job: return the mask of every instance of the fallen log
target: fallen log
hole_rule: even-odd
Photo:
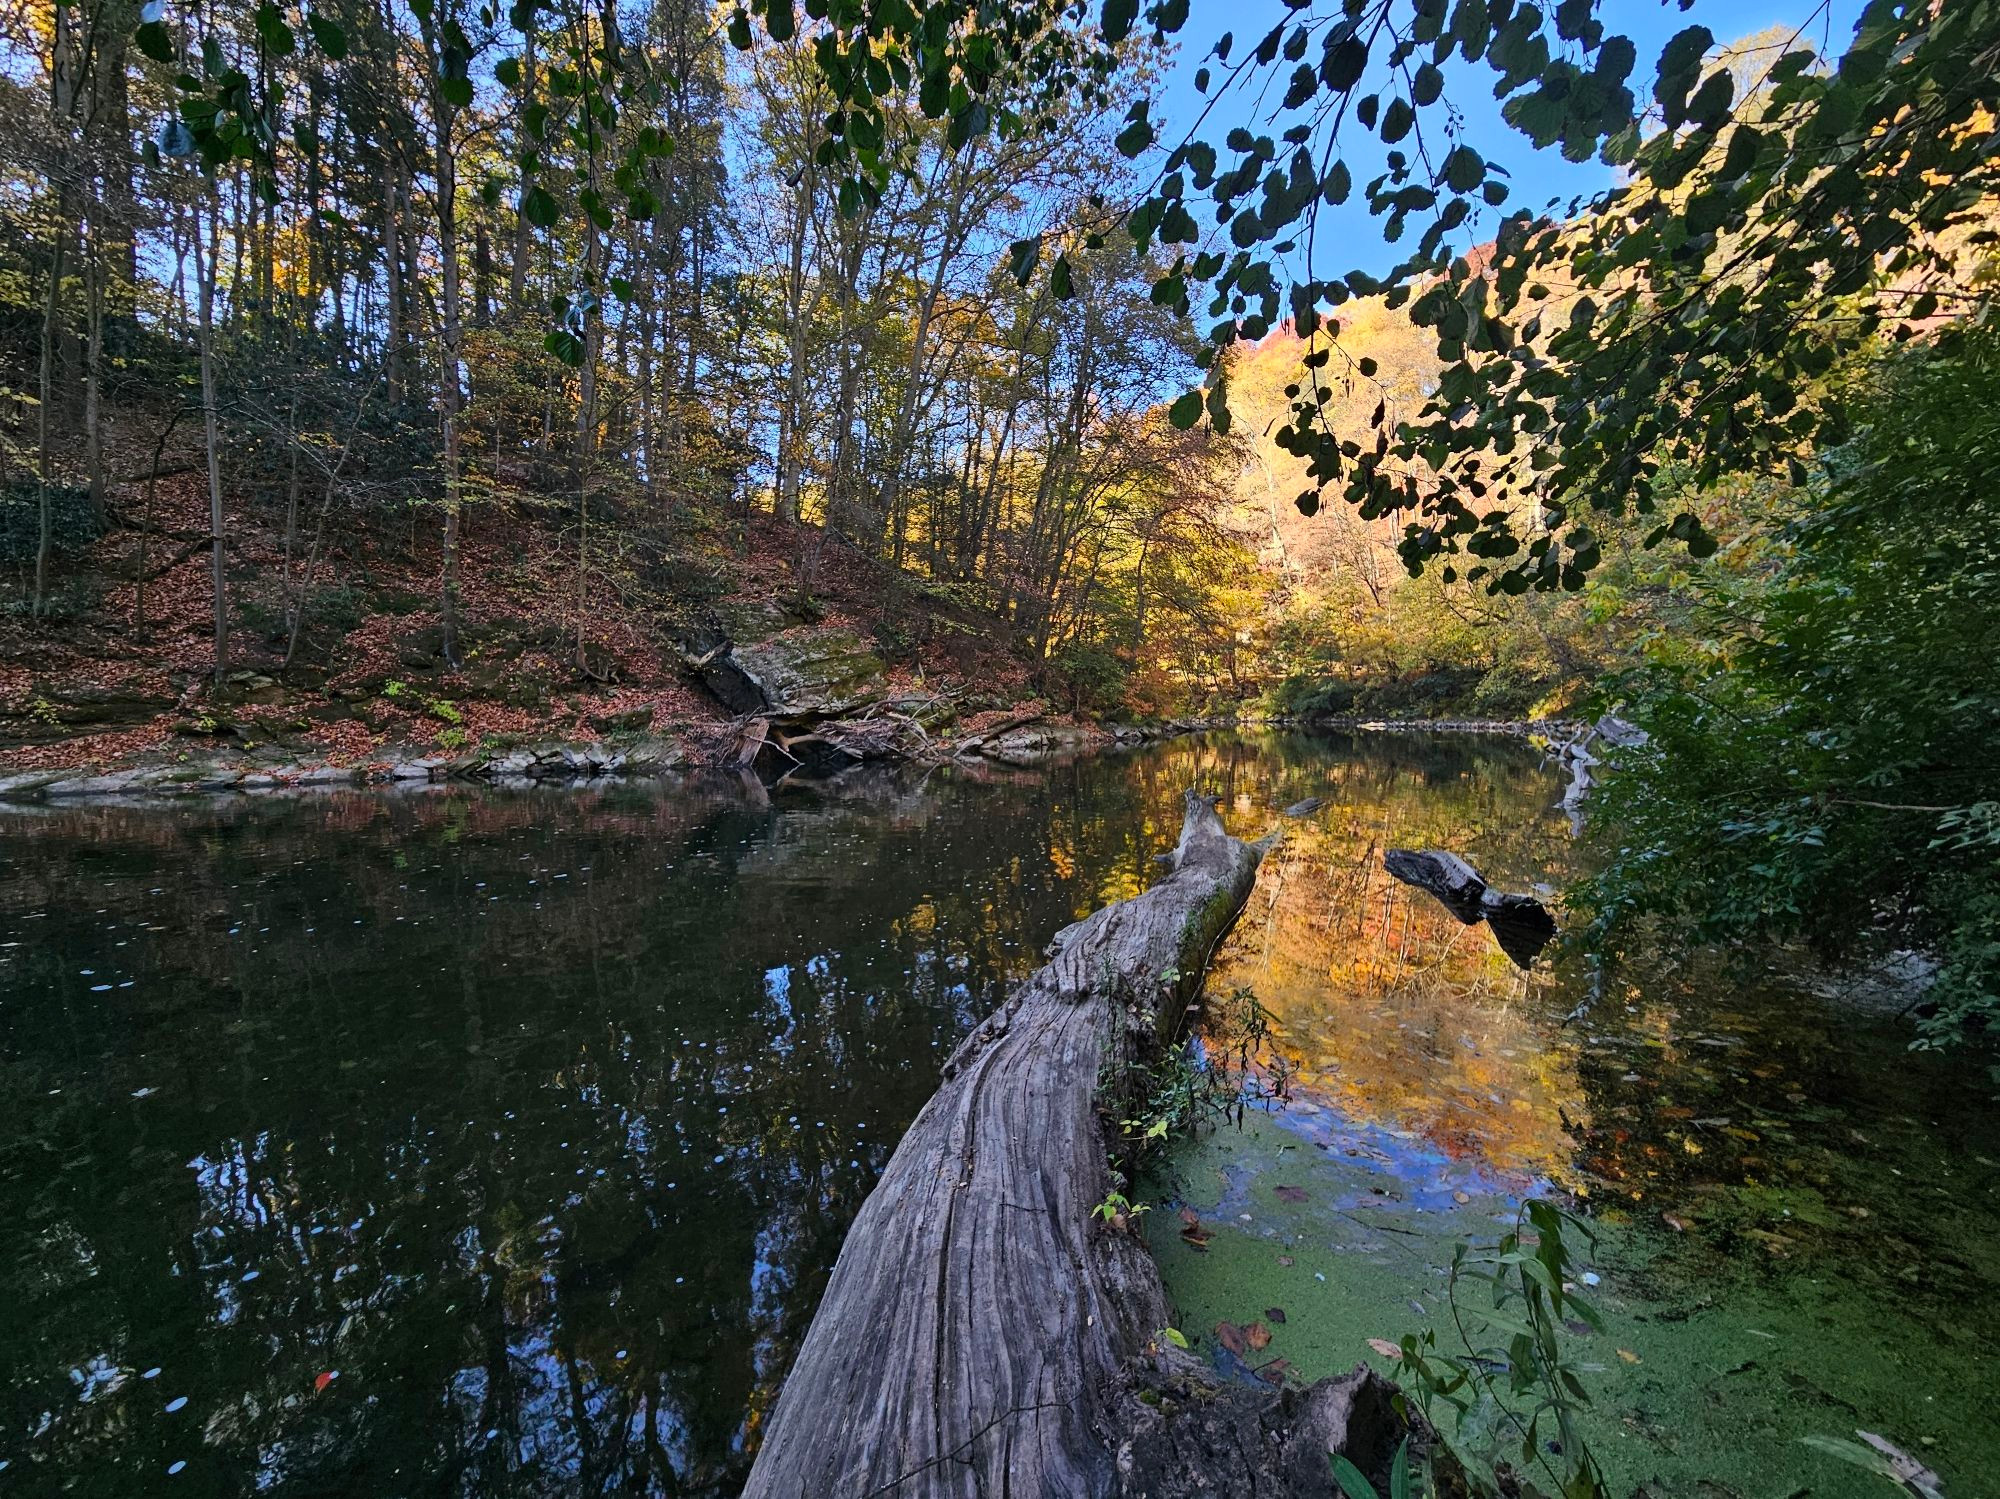
[[[982,746],[1016,729],[1038,721],[1049,714],[1046,705],[1038,701],[1025,710],[1017,712],[984,729],[959,739],[951,748],[951,754],[956,757],[975,752]]]
[[[1468,926],[1485,920],[1505,954],[1519,967],[1526,969],[1557,931],[1555,921],[1541,901],[1531,895],[1493,890],[1471,864],[1455,854],[1437,850],[1417,851],[1393,849],[1384,856],[1385,869],[1398,880],[1432,894],[1460,921]]]
[[[1022,983],[950,1058],[942,1087],[913,1123],[851,1228],[818,1311],[775,1405],[745,1492],[748,1499],[1138,1496],[1236,1493],[1334,1495],[1327,1452],[1336,1449],[1382,1482],[1405,1427],[1385,1382],[1364,1370],[1302,1390],[1228,1386],[1163,1335],[1170,1318],[1157,1269],[1142,1240],[1092,1215],[1113,1185],[1101,1112],[1119,1118],[1132,1062],[1155,1055],[1196,994],[1207,960],[1248,897],[1264,847],[1228,836],[1211,802],[1190,790],[1170,873],[1146,893],[1097,912],[1057,934],[1047,965]]]

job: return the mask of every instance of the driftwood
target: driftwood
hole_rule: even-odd
[[[1092,1215],[1112,1185],[1099,1104],[1116,1111],[1127,1063],[1154,1053],[1195,996],[1206,961],[1248,896],[1264,847],[1230,838],[1210,801],[1190,791],[1170,874],[1141,896],[1106,908],[1057,934],[1049,964],[1021,984],[951,1057],[942,1087],[913,1123],[851,1229],[817,1314],[779,1396],[746,1490],[747,1499],[1126,1496],[1236,1493],[1334,1495],[1326,1453],[1334,1448],[1382,1480],[1404,1427],[1384,1382],[1364,1370],[1299,1391],[1225,1384],[1163,1336],[1170,1317],[1156,1267],[1142,1241]]]
[[[1385,854],[1385,867],[1395,878],[1434,895],[1460,922],[1470,925],[1485,920],[1505,954],[1518,966],[1526,969],[1556,932],[1556,923],[1541,901],[1530,895],[1492,890],[1477,870],[1457,855],[1443,851],[1415,851],[1396,849]]]
[[[1606,714],[1555,748],[1555,753],[1570,775],[1560,803],[1569,819],[1573,836],[1582,833],[1584,801],[1599,781],[1598,767],[1604,762],[1590,749],[1593,744],[1612,749],[1642,748],[1651,742],[1646,731],[1628,721]]]
[[[1026,710],[1018,712],[978,732],[960,739],[950,748],[953,756],[961,756],[974,752],[982,746],[1012,731],[1045,718],[1049,714],[1046,706],[1038,701]]]

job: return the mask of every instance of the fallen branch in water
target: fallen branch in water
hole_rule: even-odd
[[[1494,891],[1471,865],[1455,854],[1438,850],[1420,851],[1393,849],[1384,856],[1384,866],[1396,879],[1432,894],[1462,923],[1469,925],[1485,920],[1505,954],[1519,967],[1528,968],[1557,930],[1554,920],[1540,900],[1530,895]]]

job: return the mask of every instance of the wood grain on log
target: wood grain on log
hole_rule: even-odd
[[[1022,983],[951,1057],[942,1087],[913,1123],[851,1229],[815,1318],[779,1396],[745,1492],[749,1499],[1110,1495],[1196,1492],[1166,1474],[1201,1470],[1200,1492],[1226,1493],[1293,1464],[1309,1478],[1275,1492],[1332,1493],[1321,1439],[1344,1441],[1350,1410],[1389,1409],[1364,1373],[1302,1391],[1223,1390],[1204,1367],[1159,1336],[1170,1318],[1157,1269],[1139,1237],[1110,1230],[1091,1215],[1112,1184],[1099,1111],[1101,1087],[1115,1093],[1129,1059],[1153,1052],[1196,994],[1207,960],[1248,897],[1264,847],[1228,836],[1211,802],[1190,790],[1170,874],[1144,894],[1099,911],[1057,934],[1047,965]],[[1395,1439],[1374,1420],[1358,1450],[1366,1467],[1379,1469]]]

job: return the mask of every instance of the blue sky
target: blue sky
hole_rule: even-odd
[[[1684,11],[1678,0],[1603,0],[1599,12],[1608,29],[1633,38],[1639,59],[1632,82],[1641,101],[1650,100],[1654,65],[1665,42],[1684,27],[1702,23],[1724,44],[1775,25],[1805,29],[1804,41],[1836,58],[1844,49],[1864,0],[1700,0]],[[1515,192],[1503,212],[1519,206],[1534,208],[1611,186],[1612,171],[1596,162],[1568,163],[1554,150],[1538,152],[1502,120],[1488,67],[1456,60],[1446,67],[1446,98],[1465,115],[1465,140],[1510,172]],[[1197,117],[1204,101],[1193,85],[1194,72],[1223,31],[1234,33],[1234,57],[1240,58],[1288,11],[1282,0],[1194,0],[1159,108],[1162,142],[1171,146]],[[1384,147],[1351,122],[1342,136],[1358,188],[1346,206],[1322,211],[1316,234],[1320,274],[1338,274],[1351,268],[1383,273],[1412,247],[1409,239],[1393,247],[1382,240],[1379,220],[1367,214],[1358,185],[1381,169]],[[1289,69],[1281,63],[1268,102],[1260,111],[1251,97],[1231,94],[1203,125],[1202,136],[1217,143],[1238,123],[1264,133]],[[1490,237],[1495,214],[1460,236],[1467,242]]]

